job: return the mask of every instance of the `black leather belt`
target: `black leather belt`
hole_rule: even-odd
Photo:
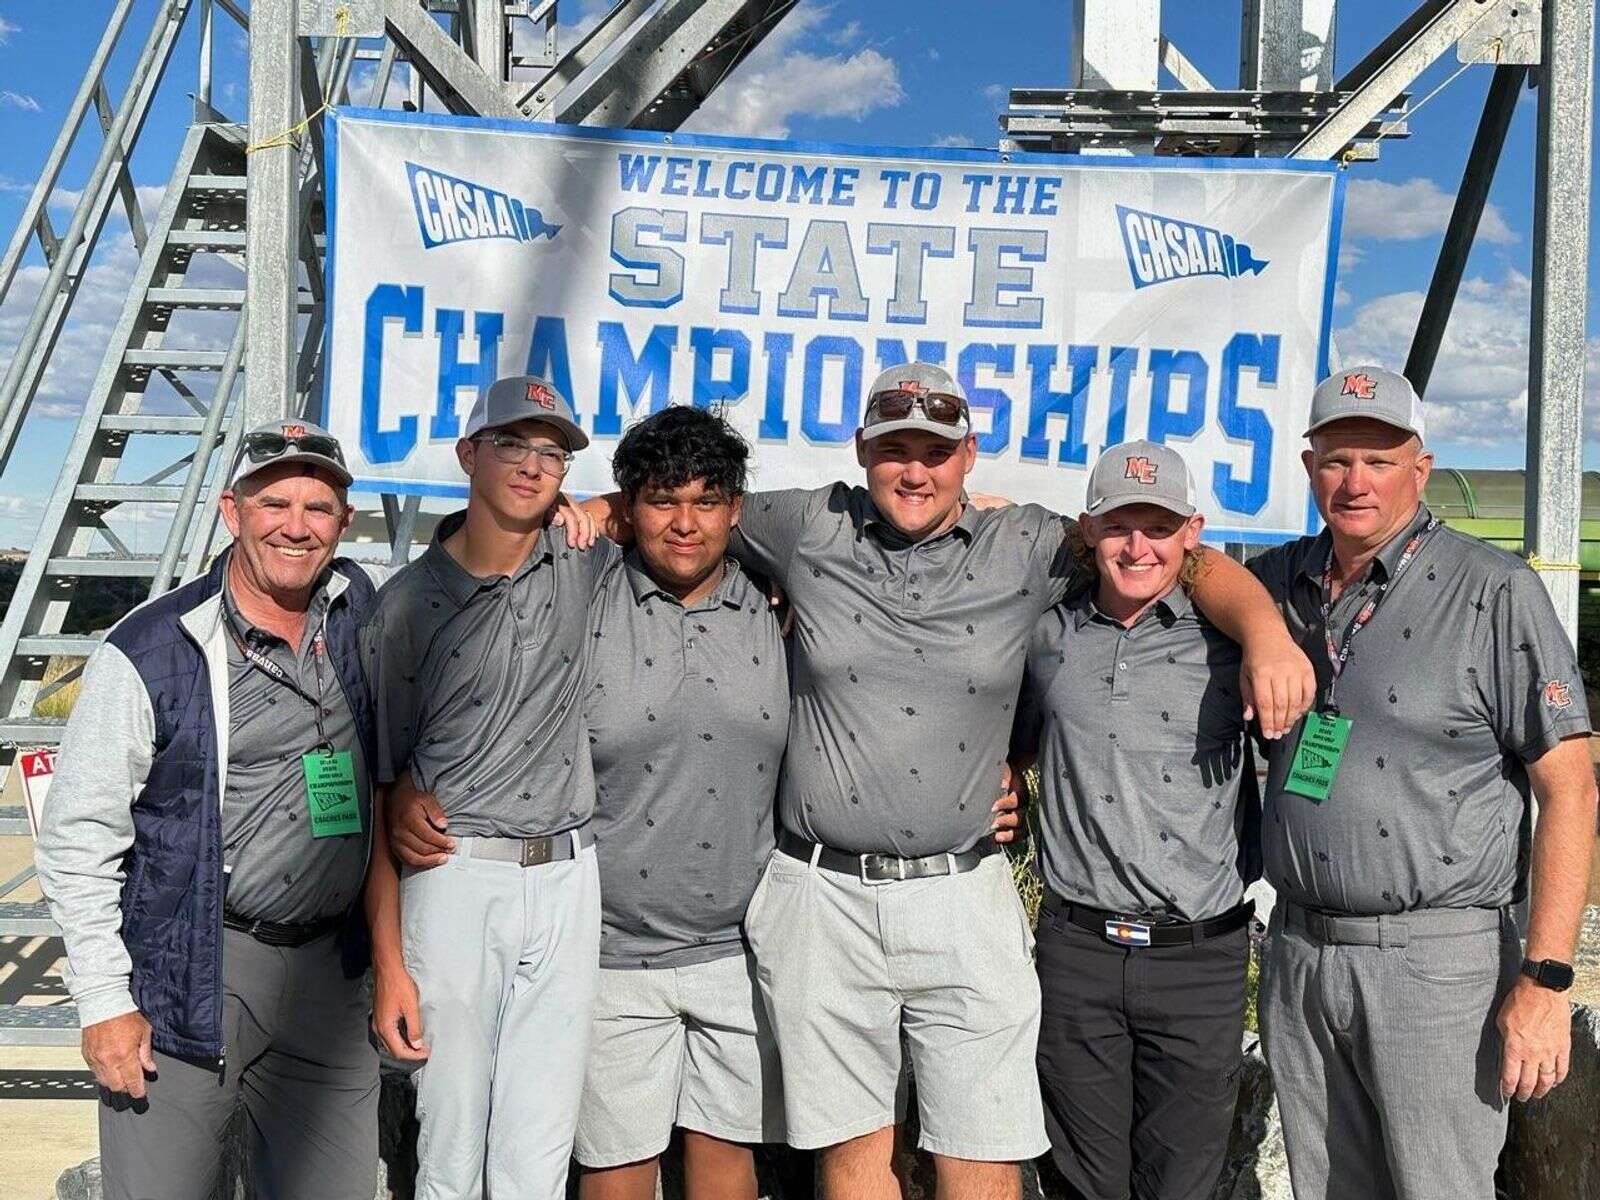
[[[306,923],[282,923],[259,920],[248,920],[225,911],[222,920],[224,927],[244,932],[261,943],[272,946],[298,947],[336,930],[344,923],[347,914],[341,914]]]
[[[1191,945],[1231,933],[1245,926],[1254,914],[1254,900],[1248,900],[1218,916],[1197,922],[1158,921],[1146,916],[1136,916],[1075,904],[1052,894],[1048,902],[1051,907],[1062,913],[1070,923],[1099,935],[1112,944],[1134,948]]]
[[[777,839],[777,849],[793,858],[810,863],[815,855],[817,865],[829,870],[854,876],[866,883],[884,883],[958,874],[974,869],[986,858],[1001,851],[1001,847],[990,838],[966,852],[938,854],[908,858],[885,853],[852,854],[832,849],[818,844],[784,830]]]

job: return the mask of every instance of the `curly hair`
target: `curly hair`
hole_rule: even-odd
[[[630,500],[648,488],[675,489],[700,478],[707,490],[732,498],[746,491],[749,445],[720,412],[673,404],[630,427],[620,441],[612,457],[613,476],[620,491]]]

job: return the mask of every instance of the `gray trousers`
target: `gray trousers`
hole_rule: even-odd
[[[1493,1176],[1507,1128],[1507,1106],[1498,1093],[1501,1040],[1495,1024],[1499,1006],[1518,973],[1522,949],[1513,919],[1490,910],[1437,910],[1408,917],[1384,918],[1382,945],[1346,944],[1336,939],[1374,933],[1375,919],[1337,921],[1334,929],[1311,929],[1317,918],[1283,901],[1274,910],[1257,1001],[1264,1046],[1279,1101],[1295,1200],[1494,1200]]]
[[[223,930],[223,1020],[225,1063],[223,1071],[156,1052],[157,1077],[149,1081],[147,1102],[136,1105],[102,1091],[98,1129],[106,1200],[208,1200],[221,1177],[224,1130],[241,1102],[245,1113],[249,1172],[260,1200],[371,1200],[377,1187],[379,1064],[367,1034],[369,1003],[362,977],[346,978],[334,934],[295,948],[265,946],[241,931]]]
[[[600,892],[594,847],[584,847],[574,859],[528,867],[470,856],[474,839],[463,837],[446,865],[402,875],[402,931],[405,962],[419,990],[423,1035],[431,1055],[416,1074],[418,1134],[418,1200],[563,1200],[584,1081],[599,968]]]

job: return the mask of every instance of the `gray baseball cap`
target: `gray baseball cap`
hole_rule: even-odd
[[[1376,420],[1426,440],[1422,403],[1410,382],[1402,375],[1375,365],[1363,364],[1337,372],[1320,382],[1313,393],[1307,437],[1317,430],[1337,420],[1359,417]]]
[[[921,430],[949,440],[961,440],[971,432],[970,412],[964,390],[946,370],[933,364],[915,362],[889,368],[878,375],[868,390],[861,431],[863,440],[902,430]],[[934,420],[929,414],[929,404],[939,405],[941,400],[946,408],[952,400],[959,408],[959,414],[954,422]],[[900,416],[880,412],[874,402],[894,405],[903,404],[910,400],[908,410]]]
[[[589,439],[582,429],[567,398],[548,381],[539,377],[523,375],[497,379],[474,405],[468,418],[463,437],[470,439],[481,431],[529,419],[545,422],[562,430],[569,451],[581,450],[588,445]]]
[[[1196,512],[1193,484],[1183,458],[1167,445],[1139,439],[1110,447],[1099,458],[1091,471],[1086,498],[1086,514],[1100,516],[1120,508],[1137,504],[1153,504],[1186,518]]]
[[[341,487],[348,487],[352,481],[340,444],[326,429],[314,423],[296,418],[283,418],[258,425],[244,434],[229,484],[234,488],[244,479],[271,466],[286,463],[297,463],[319,467],[335,478]]]

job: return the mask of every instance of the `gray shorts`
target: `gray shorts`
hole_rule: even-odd
[[[920,1147],[935,1154],[982,1161],[1017,1161],[1048,1151],[1035,1059],[1040,1017],[1040,991],[1033,964],[1033,937],[1004,856],[996,854],[971,871],[947,877],[873,884],[775,852],[747,910],[746,928],[758,965],[758,976],[782,1056],[786,1118],[790,1145],[808,1149],[833,1145],[893,1124],[904,1115],[906,1058],[914,1076],[921,1123]]]
[[[777,1048],[756,984],[753,959],[745,953],[678,968],[601,971],[574,1154],[587,1168],[613,1167],[653,1158],[666,1150],[674,1125],[737,1143],[783,1142],[782,1097]]]

